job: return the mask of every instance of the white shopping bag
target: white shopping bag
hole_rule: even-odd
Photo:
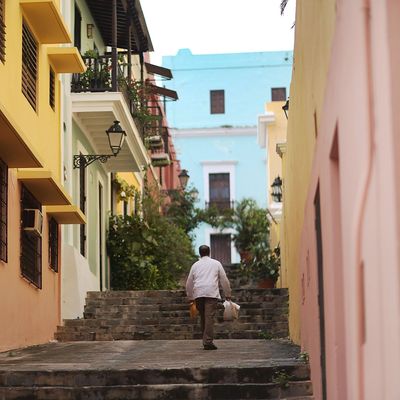
[[[225,300],[223,304],[224,308],[224,312],[223,319],[226,321],[232,321],[238,318],[240,306],[237,304],[229,300]]]

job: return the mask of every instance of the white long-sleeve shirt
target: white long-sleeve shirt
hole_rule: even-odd
[[[201,297],[220,298],[219,287],[219,283],[220,283],[226,297],[231,297],[231,290],[229,281],[223,268],[220,262],[207,256],[205,256],[193,264],[190,271],[186,284],[186,291],[188,298],[192,300]]]

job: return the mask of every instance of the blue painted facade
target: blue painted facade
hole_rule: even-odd
[[[204,206],[209,199],[209,190],[208,173],[230,173],[230,199],[236,201],[248,196],[254,198],[260,206],[267,207],[267,181],[265,151],[257,145],[257,116],[264,113],[265,103],[271,101],[271,88],[285,88],[288,98],[292,67],[293,55],[291,51],[226,54],[194,55],[187,49],[183,49],[175,56],[163,56],[163,66],[172,70],[174,78],[167,86],[178,92],[179,101],[167,103],[167,115],[174,132],[174,143],[183,168],[188,169],[190,176],[190,184],[199,190],[199,206]],[[210,90],[224,90],[225,102],[225,112],[221,114],[210,114]],[[196,247],[203,243],[209,244],[212,230],[205,224],[195,231]],[[232,245],[231,262],[238,262],[238,256]]]

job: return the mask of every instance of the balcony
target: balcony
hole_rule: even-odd
[[[214,200],[206,201],[205,204],[206,208],[215,208],[219,210],[219,211],[232,210],[234,209],[234,200],[227,199],[224,199],[220,200]]]
[[[162,126],[161,130],[161,134],[157,135],[161,139],[160,143],[156,142],[154,136],[149,136],[148,140],[153,141],[153,146],[151,149],[151,155],[152,165],[155,167],[162,167],[171,165],[171,160],[169,152],[169,139],[168,128]]]
[[[114,120],[119,120],[127,135],[125,142],[118,156],[110,159],[104,166],[107,172],[124,172],[132,171],[139,172],[142,166],[150,163],[144,141],[147,123],[158,117],[152,115],[152,110],[147,107],[147,89],[139,82],[129,79],[130,70],[124,54],[119,54],[117,68],[113,68],[112,55],[94,55],[82,57],[87,68],[85,72],[80,74],[73,74],[71,85],[72,111],[75,120],[86,135],[94,148],[93,151],[100,155],[109,153],[108,141],[105,131]],[[112,76],[116,71],[117,76]]]

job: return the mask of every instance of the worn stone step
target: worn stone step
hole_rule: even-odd
[[[309,394],[311,387],[310,382],[290,382],[287,388],[282,388],[278,385],[273,383],[263,384],[182,384],[138,385],[89,386],[77,387],[67,387],[65,386],[53,387],[44,386],[40,387],[24,387],[0,388],[0,396],[9,400],[25,398],[27,399],[32,398],[39,400],[56,400],[91,399],[106,398],[110,400],[130,399],[153,400],[169,399],[180,400],[194,399],[199,400],[233,400],[251,397],[255,399],[277,399],[290,394],[305,395]]]
[[[87,370],[75,369],[35,371],[0,371],[0,386],[38,386],[73,386],[77,387],[86,386],[126,385],[139,384],[165,384],[206,383],[210,384],[225,383],[275,383],[274,378],[277,368],[273,366],[245,367],[233,367],[195,368],[151,368],[114,370],[94,369]],[[284,365],[279,367],[279,371],[283,371],[289,376],[291,382],[304,381],[309,381],[309,369],[307,365],[295,360],[290,360]]]

